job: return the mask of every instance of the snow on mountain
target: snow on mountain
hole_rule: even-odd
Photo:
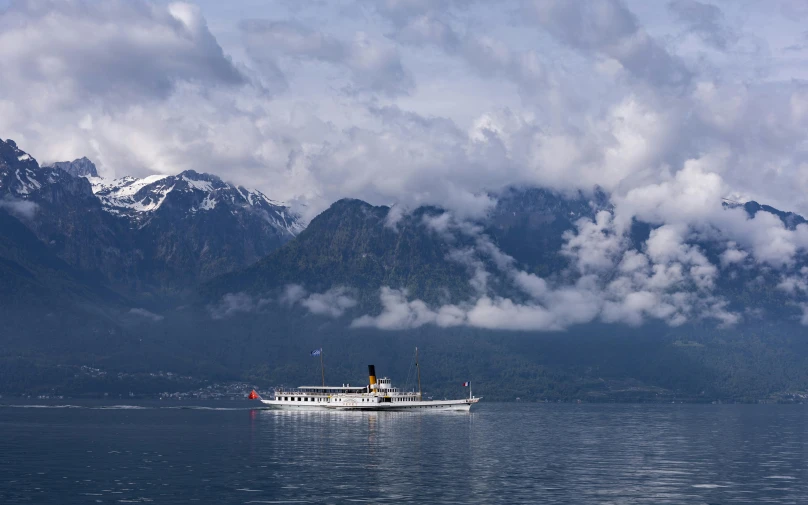
[[[182,219],[203,212],[225,212],[238,218],[249,215],[261,218],[281,233],[295,236],[305,228],[298,215],[282,202],[274,201],[259,191],[251,190],[222,181],[218,176],[188,170],[177,175],[158,174],[140,178],[128,176],[117,179],[108,179],[99,176],[95,166],[88,158],[82,158],[69,162],[58,162],[41,168],[33,157],[18,148],[12,140],[0,141],[0,190],[11,198],[30,199],[45,186],[56,185],[68,185],[86,179],[106,212],[129,219],[138,227],[146,225],[157,213]]]
[[[228,183],[215,176],[189,170],[176,175],[152,175],[144,178],[126,177],[113,180],[100,177],[87,177],[93,189],[93,193],[100,199],[105,210],[113,214],[129,217],[139,223],[148,221],[151,216],[159,212],[167,212],[166,207],[170,207],[173,212],[183,212],[187,215],[219,209],[223,209],[233,214],[248,212],[263,214],[266,220],[277,228],[285,230],[293,236],[298,234],[304,227],[298,216],[282,203],[271,200],[258,190],[251,190]]]
[[[41,190],[44,186],[57,183],[70,176],[62,171],[52,168],[40,168],[36,160],[27,153],[19,149],[14,141],[9,139],[4,141],[0,139],[0,190],[5,198],[29,199],[35,193]]]
[[[129,176],[113,180],[97,177],[86,177],[92,186],[93,192],[101,201],[107,211],[114,214],[126,214],[132,212],[147,212],[159,208],[159,203],[155,203],[155,196],[162,204],[162,200],[170,189],[164,192],[164,187],[153,185],[158,182],[170,176],[167,175],[153,175],[140,179]],[[147,191],[140,193],[146,186],[151,186]]]
[[[72,267],[95,278],[103,278],[112,288],[136,297],[148,292],[155,296],[183,293],[200,283],[219,275],[239,269],[258,261],[294,238],[304,227],[295,213],[281,203],[272,201],[260,192],[229,184],[214,176],[188,171],[175,175],[155,175],[143,178],[127,177],[114,180],[97,177],[97,171],[91,161],[82,159],[41,167],[34,158],[19,149],[14,142],[0,139],[0,207],[24,219],[24,224],[58,257]]]

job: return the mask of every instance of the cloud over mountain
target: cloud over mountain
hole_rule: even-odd
[[[612,216],[582,224],[566,246],[585,270],[590,240],[612,239],[606,262],[616,269],[635,265],[646,277],[631,276],[633,294],[662,269],[671,275],[679,263],[683,281],[706,286],[717,269],[750,261],[781,268],[789,279],[800,272],[790,270],[807,245],[805,231],[764,213],[753,217],[724,208],[722,198],[763,201],[784,209],[808,212],[808,182],[804,133],[808,120],[808,92],[801,80],[802,30],[789,21],[794,5],[773,9],[752,6],[757,18],[740,26],[738,5],[679,0],[657,4],[615,0],[576,2],[541,0],[503,2],[397,1],[257,6],[235,17],[209,1],[200,4],[72,0],[65,2],[15,1],[0,11],[0,52],[5,68],[0,77],[0,128],[45,163],[88,156],[105,177],[199,170],[214,173],[292,203],[309,219],[340,197],[358,197],[375,204],[396,204],[401,213],[425,204],[447,208],[459,219],[482,216],[495,205],[497,195],[510,186],[544,186],[567,194],[599,188],[612,196]],[[660,227],[641,257],[626,258],[621,245],[635,217]],[[704,262],[688,244],[690,236],[706,234],[724,244],[721,259]],[[616,305],[610,317],[631,319]],[[635,296],[632,307],[648,304]]]

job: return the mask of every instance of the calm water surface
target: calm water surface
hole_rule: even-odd
[[[73,403],[74,407],[0,406],[0,500],[1,504],[143,503],[168,504],[191,503],[227,504],[256,503],[478,503],[653,504],[808,503],[808,407],[767,405],[650,405],[481,404],[471,413],[315,413],[250,410],[251,403],[215,402],[204,408],[188,408],[184,404],[159,402],[124,406]]]

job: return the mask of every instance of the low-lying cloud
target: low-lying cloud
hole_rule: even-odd
[[[303,286],[296,284],[290,284],[285,286],[279,297],[268,296],[262,297],[243,292],[225,294],[217,303],[208,306],[208,312],[213,319],[224,319],[236,316],[241,313],[257,313],[262,311],[272,304],[288,307],[299,305],[303,307],[312,314],[335,318],[339,317],[358,304],[350,288],[340,286],[332,288],[322,293],[309,293]]]
[[[4,209],[14,216],[27,220],[33,220],[38,210],[38,205],[36,202],[11,198],[0,199],[0,208]]]
[[[159,322],[163,320],[164,316],[152,312],[142,308],[132,308],[129,312],[130,315],[136,316],[141,318],[146,319],[152,322]]]
[[[570,261],[569,270],[550,280],[520,269],[513,258],[502,252],[488,237],[477,230],[475,247],[452,251],[446,258],[468,266],[471,276],[469,282],[478,296],[463,302],[432,307],[422,300],[410,299],[407,291],[384,286],[380,290],[381,312],[377,315],[365,315],[352,320],[352,327],[374,327],[387,330],[416,328],[428,324],[444,327],[461,325],[488,329],[558,331],[595,320],[639,326],[649,319],[661,320],[672,326],[705,319],[712,319],[722,326],[730,326],[740,321],[742,316],[729,310],[727,301],[713,293],[719,271],[695,245],[687,244],[684,229],[665,225],[654,229],[641,251],[634,249],[625,235],[621,233],[611,211],[600,211],[593,220],[585,218],[579,220],[574,231],[566,233],[562,252]],[[453,232],[467,234],[475,228],[446,214],[439,220],[433,218],[424,225],[444,236]],[[523,298],[505,297],[490,289],[487,279],[498,276],[523,293]],[[492,265],[495,270],[491,272],[486,265]]]
[[[218,303],[210,305],[208,311],[212,319],[220,320],[230,318],[240,314],[257,312],[270,303],[272,299],[256,297],[244,292],[227,293],[220,299]]]
[[[313,314],[325,315],[336,318],[344,314],[345,311],[353,307],[357,304],[356,300],[352,297],[349,290],[344,287],[337,287],[329,290],[324,293],[314,293],[301,300],[301,305],[305,307]]]

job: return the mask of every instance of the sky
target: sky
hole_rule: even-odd
[[[540,186],[564,193],[601,189],[609,194],[615,210],[578,225],[563,246],[579,274],[575,285],[552,286],[502,259],[500,270],[537,301],[528,307],[490,298],[484,288],[466,307],[427,308],[391,287],[379,294],[391,317],[363,319],[355,324],[396,327],[396,320],[505,325],[524,320],[523,328],[559,328],[590,319],[633,322],[654,316],[678,325],[700,311],[726,323],[737,321],[710,292],[716,277],[747,263],[781,269],[784,291],[806,294],[808,273],[798,269],[794,259],[808,248],[808,227],[789,230],[770,215],[749,216],[722,208],[723,199],[759,202],[808,215],[808,30],[808,3],[794,0],[703,2],[695,0],[508,0],[488,2],[466,0],[204,1],[188,3],[136,0],[0,0],[0,138],[10,138],[43,163],[89,156],[104,177],[141,176],[191,169],[214,174],[288,203],[308,220],[340,198],[352,197],[405,210],[429,203],[449,209],[453,221],[441,224],[462,234],[465,220],[485,215],[499,191],[512,186]],[[640,251],[627,250],[624,238],[633,217],[658,227]],[[715,233],[726,245],[720,264],[712,264],[693,243],[694,236]],[[304,298],[312,308],[333,300],[345,309],[345,291]],[[496,259],[498,252],[481,236],[475,260],[468,260],[472,273],[483,256]],[[621,272],[622,283],[603,284],[602,269]],[[484,287],[485,272],[475,272],[477,285]]]
[[[187,169],[209,172],[296,205],[310,217],[341,197],[357,197],[375,204],[441,204],[468,216],[483,213],[492,204],[488,195],[510,185],[539,185],[563,191],[600,187],[621,196],[638,187],[672,181],[688,161],[712,156],[718,161],[704,169],[721,177],[723,197],[758,200],[808,214],[808,171],[803,133],[808,116],[806,4],[796,1],[707,3],[693,0],[645,1],[594,0],[585,2],[549,0],[485,2],[437,0],[254,1],[180,3],[133,1],[30,0],[0,2],[0,90],[0,132],[45,163],[88,156],[106,177],[178,172]]]

